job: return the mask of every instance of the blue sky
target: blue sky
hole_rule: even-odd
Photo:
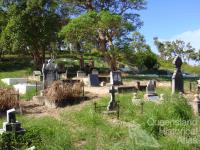
[[[200,0],[147,0],[147,9],[145,10],[140,11],[141,18],[144,23],[140,30],[141,32],[145,37],[147,42],[152,48],[154,52],[158,52],[157,51],[153,43],[153,37],[157,36],[159,39],[166,40],[171,40],[180,39],[185,41],[186,42],[191,42],[191,45],[198,49],[200,49]]]

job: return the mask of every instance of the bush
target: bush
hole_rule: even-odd
[[[23,134],[17,134],[13,132],[6,132],[1,135],[0,140],[0,148],[3,150],[9,150],[20,149],[24,149],[28,148],[32,146],[36,146],[41,143],[42,139],[41,141],[40,131],[39,129],[31,128],[30,128]]]

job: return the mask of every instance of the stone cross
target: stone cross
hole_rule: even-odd
[[[51,59],[49,59],[47,64],[43,64],[42,70],[43,74],[43,87],[46,88],[52,84],[53,82],[53,81],[57,80],[58,76],[57,71],[57,65],[53,63],[53,60]]]
[[[172,77],[172,94],[174,94],[176,92],[184,92],[183,85],[183,76],[181,71],[182,61],[181,57],[178,56],[174,58],[173,64],[174,64],[176,69],[175,70]]]
[[[111,98],[109,102],[109,104],[107,108],[107,110],[111,111],[112,110],[116,108],[117,104],[115,97],[115,94],[117,91],[114,86],[111,86],[110,90],[109,91],[110,95],[111,93]]]

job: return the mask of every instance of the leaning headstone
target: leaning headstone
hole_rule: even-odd
[[[110,84],[113,85],[122,85],[123,83],[122,82],[122,78],[121,71],[111,71],[110,74]]]
[[[116,99],[115,98],[115,94],[117,91],[114,86],[111,86],[110,90],[109,91],[110,95],[111,93],[111,98],[107,107],[108,112],[109,111],[113,111],[112,110],[116,109],[117,105]]]
[[[196,94],[195,97],[194,101],[193,99],[193,104],[192,104],[195,116],[196,115],[200,115],[200,99],[198,94]]]
[[[53,63],[53,60],[51,59],[49,59],[47,64],[43,64],[42,70],[43,74],[43,85],[44,89],[51,85],[54,81],[58,79],[57,69],[57,65]]]
[[[173,64],[174,64],[176,69],[173,74],[172,79],[172,94],[176,93],[177,92],[184,92],[183,85],[183,76],[181,71],[182,61],[181,57],[178,56],[174,58]]]
[[[89,74],[88,77],[88,81],[90,86],[99,86],[99,79],[98,74]]]
[[[1,134],[5,132],[13,132],[18,133],[20,134],[25,132],[25,129],[21,128],[21,123],[17,121],[16,120],[16,114],[15,114],[16,112],[14,108],[12,109],[11,109],[7,111],[7,121],[5,122],[3,122],[3,129],[0,129],[0,132]]]
[[[149,100],[159,100],[159,96],[157,94],[155,90],[155,84],[153,80],[150,80],[147,85],[146,90],[145,98]]]

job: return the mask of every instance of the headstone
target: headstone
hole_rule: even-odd
[[[86,77],[86,73],[83,71],[77,71],[77,78],[82,78]]]
[[[200,99],[198,94],[196,94],[195,97],[194,101],[193,99],[193,104],[192,104],[195,116],[196,115],[200,115]]]
[[[157,94],[155,90],[155,84],[153,80],[150,80],[147,85],[146,90],[145,98],[147,98],[149,100],[159,100],[159,96]]]
[[[178,56],[174,58],[173,64],[174,64],[176,69],[173,74],[172,79],[172,94],[176,93],[177,92],[184,92],[183,85],[183,76],[181,71],[182,61],[181,57]]]
[[[3,122],[3,129],[0,129],[0,132],[1,134],[5,132],[15,132],[20,134],[25,132],[26,131],[22,128],[21,127],[21,122],[20,124],[17,120],[16,122],[16,116],[15,114],[16,112],[14,108],[12,109],[11,109],[7,111],[7,121],[5,122]]]
[[[88,77],[88,81],[90,86],[99,86],[99,81],[98,74],[89,74]]]
[[[122,85],[123,84],[122,81],[122,76],[120,71],[111,71],[110,74],[110,84],[113,85]]]
[[[111,93],[111,98],[107,107],[108,112],[109,111],[113,111],[112,110],[116,109],[117,105],[116,99],[115,98],[115,94],[117,91],[114,86],[111,86],[110,90],[109,91],[110,95]]]
[[[155,91],[155,85],[153,81],[154,80],[150,80],[147,85],[146,90],[146,94],[151,95],[157,95]]]
[[[54,81],[58,79],[57,69],[57,65],[53,63],[53,60],[51,59],[49,59],[47,64],[43,64],[42,70],[43,76],[43,87],[46,88],[52,84],[53,82]]]

